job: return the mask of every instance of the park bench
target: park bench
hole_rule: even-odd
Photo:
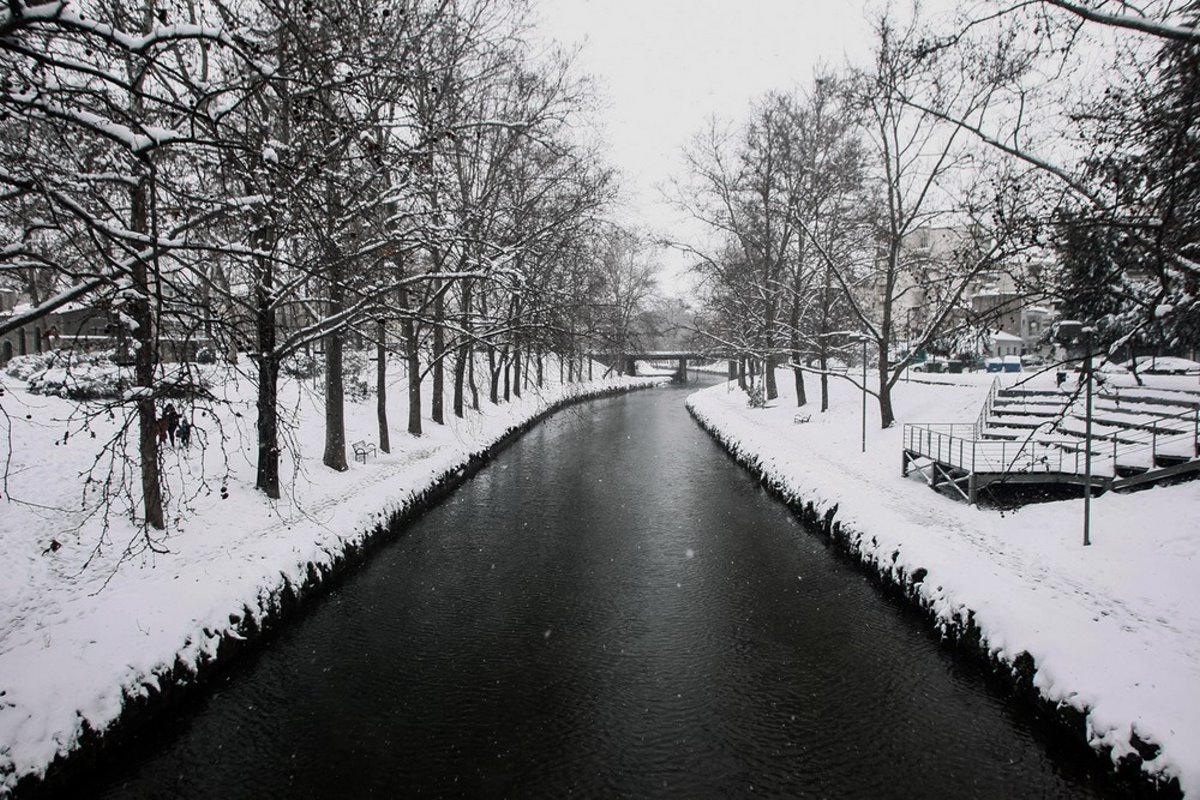
[[[352,450],[355,458],[365,464],[368,453],[372,455],[377,455],[377,450],[374,444],[363,440],[351,443]]]

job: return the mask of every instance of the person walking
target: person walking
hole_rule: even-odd
[[[180,417],[173,404],[167,402],[162,415],[162,421],[165,428],[165,432],[170,439],[171,446],[175,447],[176,430]]]
[[[178,423],[177,432],[181,445],[186,448],[190,446],[190,439],[191,425],[186,416],[181,416]]]

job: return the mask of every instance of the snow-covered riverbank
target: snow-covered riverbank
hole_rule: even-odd
[[[78,747],[86,731],[103,732],[116,722],[131,699],[147,697],[211,664],[221,646],[257,628],[301,587],[332,569],[346,553],[360,549],[371,534],[509,435],[549,411],[574,400],[661,382],[659,378],[617,378],[559,386],[557,365],[549,365],[545,388],[495,407],[483,399],[481,411],[439,427],[425,420],[425,434],[417,440],[407,435],[402,373],[391,377],[397,402],[390,411],[392,453],[371,455],[339,474],[320,465],[323,405],[309,383],[288,380],[281,388],[281,405],[294,420],[296,462],[284,458],[285,498],[273,504],[253,489],[253,386],[231,373],[210,376],[228,402],[201,419],[190,448],[167,449],[164,458],[171,522],[167,536],[129,556],[126,543],[141,543],[139,530],[118,514],[107,520],[78,511],[84,477],[105,437],[116,435],[120,421],[100,418],[89,425],[96,438],[78,434],[74,402],[26,393],[23,381],[4,377],[4,407],[11,446],[0,526],[0,551],[4,557],[0,588],[0,797]],[[375,402],[347,403],[347,441],[376,441]]]
[[[1045,700],[1086,713],[1087,738],[1095,748],[1108,750],[1114,760],[1141,757],[1143,770],[1159,781],[1177,779],[1185,795],[1200,796],[1200,481],[1128,494],[1110,494],[1093,501],[1092,547],[1081,546],[1082,500],[1043,503],[1007,512],[972,507],[929,490],[919,477],[901,478],[901,425],[881,432],[874,400],[868,404],[867,453],[860,452],[860,393],[844,381],[833,381],[831,411],[821,415],[812,401],[803,411],[811,421],[798,423],[790,373],[779,372],[780,398],[765,409],[749,409],[745,393],[723,384],[690,396],[691,412],[743,462],[754,466],[789,502],[812,506],[821,517],[832,510],[861,558],[909,587],[947,630],[971,618],[992,657],[1012,666],[1027,652],[1037,665],[1032,684]],[[900,421],[972,422],[978,414],[993,376],[930,376],[931,383],[900,383],[894,398]]]

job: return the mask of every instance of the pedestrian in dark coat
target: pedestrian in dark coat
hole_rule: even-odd
[[[182,416],[179,421],[177,431],[180,443],[186,448],[190,445],[190,437],[191,425],[186,416]]]
[[[167,403],[162,414],[162,421],[165,428],[165,432],[169,436],[172,448],[175,444],[176,430],[179,420],[179,415],[172,403]]]

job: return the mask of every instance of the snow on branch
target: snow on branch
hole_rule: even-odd
[[[223,27],[197,24],[157,24],[145,35],[132,35],[104,22],[87,18],[77,10],[69,0],[35,3],[19,0],[10,0],[5,11],[0,17],[0,37],[7,37],[23,29],[38,26],[50,26],[93,35],[130,53],[144,54],[161,45],[182,40],[207,40],[236,48],[236,44]]]
[[[1200,32],[1195,25],[1175,24],[1141,15],[1117,14],[1106,12],[1068,0],[1041,0],[1047,4],[1061,9],[1088,21],[1109,26],[1122,28],[1152,35],[1160,38],[1193,43],[1200,42]],[[1129,4],[1121,3],[1122,7],[1129,8]]]

